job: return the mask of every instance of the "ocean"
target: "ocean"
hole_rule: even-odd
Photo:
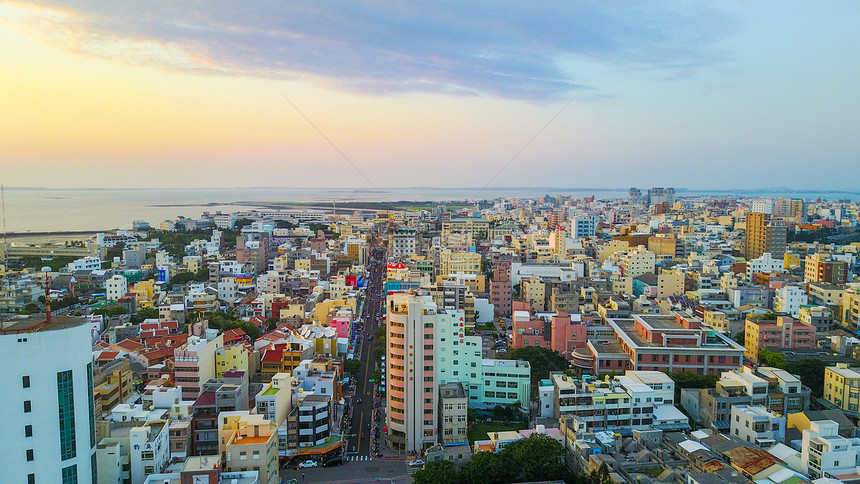
[[[55,189],[6,187],[5,192],[5,232],[100,231],[131,227],[133,220],[145,220],[154,226],[166,219],[171,219],[179,215],[196,218],[206,211],[230,212],[258,208],[263,204],[282,202],[311,202],[330,206],[332,202],[361,201],[373,202],[386,201],[436,201],[490,199],[500,197],[538,197],[544,195],[568,194],[577,197],[618,198],[627,196],[627,189],[599,188],[544,188],[522,187],[464,188],[441,188],[429,187],[362,189],[340,188],[181,188],[159,189]],[[823,192],[774,189],[734,191],[676,189],[677,196],[707,195],[712,196],[789,197],[813,199],[819,197],[832,200],[841,198],[860,199],[860,192]]]

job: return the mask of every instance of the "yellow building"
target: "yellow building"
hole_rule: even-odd
[[[445,249],[440,252],[440,275],[445,275],[457,273],[476,274],[481,273],[481,257],[479,253],[465,252],[454,252],[448,249]]]
[[[535,275],[521,280],[521,299],[530,305],[532,311],[546,311],[546,286],[541,280],[540,276]]]
[[[231,346],[218,348],[215,352],[215,356],[216,378],[223,378],[224,372],[232,370],[243,370],[247,372],[249,369],[249,351],[243,344],[236,344]]]
[[[327,323],[326,316],[332,312],[342,308],[350,310],[352,314],[356,314],[357,308],[357,300],[354,298],[341,298],[337,299],[327,299],[316,304],[312,313],[312,320],[322,323]]]
[[[823,398],[832,403],[841,410],[849,412],[849,416],[858,417],[858,405],[860,405],[860,373],[850,368],[847,363],[837,363],[836,366],[825,368]]]
[[[452,275],[440,275],[436,277],[436,285],[441,286],[447,283],[465,285],[473,293],[486,293],[486,276],[483,274],[454,274]]]
[[[800,257],[795,254],[788,252],[784,253],[784,269],[789,270],[795,267],[799,268],[802,264]]]
[[[852,286],[847,288],[843,291],[841,309],[842,307],[842,324],[853,329],[857,328],[860,323],[860,286]]]
[[[133,390],[132,381],[132,371],[129,369],[119,369],[108,373],[101,384],[97,384],[94,389],[94,395],[99,395],[98,399],[101,403],[101,408],[96,411],[105,412],[110,412],[116,405],[124,402],[130,398]]]
[[[277,424],[266,419],[263,415],[251,414],[247,411],[223,412],[219,415],[219,449],[221,456],[221,460],[227,472],[234,472],[250,470],[256,470],[259,475],[259,483],[276,484],[281,481],[278,474],[278,447]]]
[[[149,280],[137,282],[134,286],[132,290],[136,295],[137,303],[137,308],[153,308],[154,306],[153,299],[154,301],[155,287],[154,280]]]
[[[311,263],[310,259],[297,259],[295,262],[295,270],[298,271],[310,271],[311,269]]]
[[[669,296],[685,294],[685,274],[678,271],[671,271],[663,270],[658,276],[657,298],[665,298]]]

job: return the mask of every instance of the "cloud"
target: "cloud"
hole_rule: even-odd
[[[584,2],[578,1],[477,3],[457,1],[413,2],[331,2],[195,1],[105,2],[40,0],[24,29],[62,47],[127,63],[157,65],[172,69],[279,79],[311,79],[335,89],[377,95],[411,92],[435,92],[541,101],[561,98],[588,84],[579,73],[563,68],[565,59],[575,58],[636,68],[665,69],[668,77],[702,68],[724,58],[715,44],[735,30],[735,23],[728,15],[704,5],[655,2]],[[20,8],[32,9],[32,2]]]

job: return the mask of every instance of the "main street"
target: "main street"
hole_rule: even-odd
[[[355,357],[361,362],[361,366],[353,381],[354,395],[344,395],[352,404],[351,429],[345,442],[345,462],[340,466],[326,468],[286,469],[281,471],[281,478],[285,481],[295,479],[301,482],[330,482],[353,483],[374,482],[377,477],[383,482],[406,483],[411,482],[410,471],[403,460],[381,460],[373,455],[371,428],[374,433],[381,431],[383,424],[380,416],[377,425],[373,425],[374,397],[375,383],[369,382],[374,372],[376,363],[372,357],[372,349],[375,339],[368,339],[378,327],[384,302],[383,283],[386,267],[385,250],[376,247],[368,264],[368,276],[366,281],[365,302],[361,317],[364,322],[356,339],[358,350]],[[384,415],[381,402],[377,407],[379,415]]]

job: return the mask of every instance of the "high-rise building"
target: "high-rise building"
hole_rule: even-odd
[[[648,200],[650,205],[655,205],[665,203],[671,206],[675,201],[675,192],[674,188],[669,188],[655,187],[648,190]]]
[[[4,437],[0,443],[0,453],[3,457],[2,481],[18,483],[48,482],[53,483],[90,483],[96,470],[96,440],[93,390],[91,326],[84,319],[60,316],[48,321],[43,317],[0,321],[0,364],[4,369],[4,400],[0,408],[0,419],[3,423]]]
[[[779,219],[775,219],[769,214],[750,212],[746,218],[746,227],[744,255],[747,260],[755,259],[761,256],[765,253],[770,253],[774,259],[783,259],[785,251],[787,232],[785,222]]]
[[[430,296],[401,293],[389,295],[387,302],[387,356],[389,376],[389,387],[385,397],[388,410],[386,419],[387,437],[393,447],[402,450],[422,450],[424,443],[435,444],[437,436],[437,399],[435,371],[433,365],[436,354],[435,327],[439,318],[454,318],[457,313],[437,314],[437,307]],[[448,338],[461,338],[465,334],[459,333]]]

